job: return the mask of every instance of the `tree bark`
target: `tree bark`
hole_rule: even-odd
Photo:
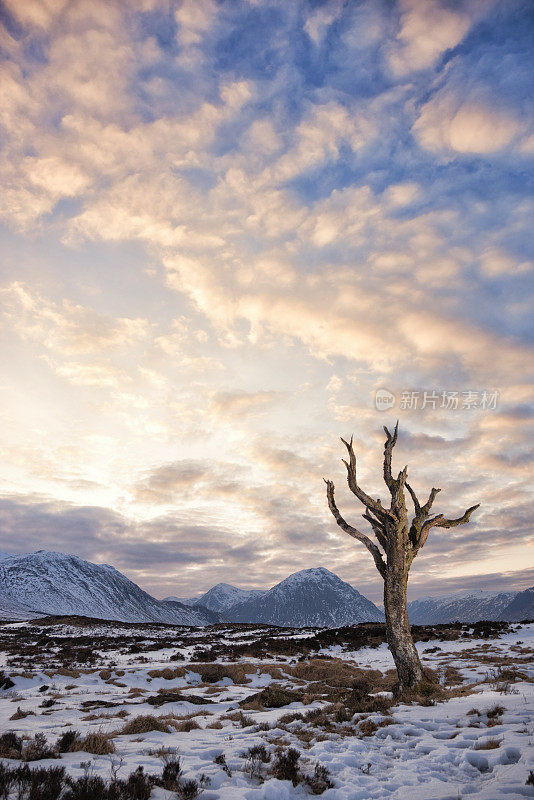
[[[386,634],[388,645],[393,657],[399,678],[398,691],[400,693],[407,689],[414,689],[423,677],[423,669],[412,637],[407,609],[407,592],[408,570],[400,568],[401,569],[388,569],[384,583],[384,605],[386,621]]]

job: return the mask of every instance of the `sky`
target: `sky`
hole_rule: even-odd
[[[434,485],[442,490],[433,508],[451,518],[480,502],[467,527],[434,530],[411,568],[410,598],[468,588],[522,589],[534,584],[534,484],[533,171],[534,6],[528,0],[84,0],[5,0],[0,7],[0,145],[0,333],[0,548],[11,553],[51,549],[114,566],[157,597],[196,595],[222,580],[246,588],[267,588],[297,570],[324,565],[376,602],[381,598],[381,580],[365,547],[342,533],[327,509],[323,478],[334,479],[339,506],[348,521],[368,533],[361,506],[346,488],[341,437],[354,436],[360,483],[372,496],[387,499],[380,473],[385,426],[400,425],[393,467],[409,466],[409,482],[423,500]]]

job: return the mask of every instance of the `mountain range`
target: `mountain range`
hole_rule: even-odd
[[[408,603],[409,620],[413,624],[436,624],[460,621],[468,623],[483,620],[489,620],[494,621],[503,619],[503,615],[518,593],[513,591],[503,592],[498,593],[485,590],[466,590],[444,596],[432,597],[423,597]]]
[[[222,620],[221,615],[206,608],[184,605],[180,603],[165,603],[151,596],[113,567],[105,564],[97,565],[72,555],[41,550],[34,553],[18,555],[3,554],[0,558],[0,617],[12,619],[24,619],[41,615],[73,615],[128,622],[159,622],[194,626],[214,624]]]
[[[182,599],[175,597],[166,597],[163,602],[179,601],[187,605],[201,605],[212,610],[223,612],[235,605],[265,594],[265,590],[246,590],[224,583],[219,583],[203,594],[196,598]]]
[[[16,555],[0,552],[0,619],[23,620],[45,615],[74,615],[129,622],[160,622],[179,625],[203,626],[225,621],[271,624],[290,627],[333,627],[384,620],[384,612],[350,585],[322,566],[294,573],[268,590],[247,590],[221,582],[200,596],[185,599],[172,596],[161,600],[154,598],[110,565],[92,563],[72,555],[41,550],[34,553]],[[534,587],[521,592],[495,592],[468,590],[439,597],[425,597],[408,603],[411,624],[435,624],[458,621],[473,622],[483,619],[517,621],[534,617]]]
[[[267,591],[242,601],[225,609],[224,613],[231,620],[237,622],[253,622],[294,627],[337,627],[365,622],[384,620],[384,614],[371,602],[350,585],[328,570],[322,567],[299,571],[291,575]]]

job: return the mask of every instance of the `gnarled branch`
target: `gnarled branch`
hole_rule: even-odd
[[[429,497],[427,501],[421,509],[427,517],[432,506],[436,496],[442,490],[438,488],[432,488]]]
[[[465,524],[469,521],[471,515],[481,504],[476,504],[465,511],[465,512],[461,517],[454,519],[445,518],[443,514],[436,515],[436,516],[427,520],[422,527],[420,533],[416,550],[421,549],[426,541],[432,527],[450,528]]]
[[[372,512],[368,509],[366,511],[362,516],[364,519],[370,523],[377,539],[384,550],[387,554],[387,547],[388,543],[387,534],[387,530],[384,524],[379,520],[372,516]]]
[[[370,552],[373,557],[376,567],[381,575],[385,580],[386,574],[386,566],[380,549],[365,535],[347,523],[341,515],[336,505],[334,495],[335,488],[333,481],[325,480],[327,488],[327,498],[329,507],[339,527],[351,536],[364,544]]]
[[[411,496],[413,502],[416,515],[420,512],[421,508],[419,501],[414,491],[410,485],[406,481],[406,487]]]
[[[366,493],[360,487],[357,482],[356,465],[356,458],[353,447],[353,438],[352,435],[349,443],[341,437],[341,440],[347,449],[349,456],[349,461],[343,460],[347,470],[347,481],[350,489],[353,493],[367,508],[372,510],[379,519],[384,520],[391,516],[389,511],[384,508],[379,500],[374,500]]]
[[[388,429],[385,425],[384,428],[384,432],[386,433],[387,439],[385,443],[383,469],[384,480],[390,491],[393,497],[397,488],[397,484],[395,480],[392,476],[391,468],[392,462],[392,451],[397,441],[398,431],[398,419],[392,436]]]

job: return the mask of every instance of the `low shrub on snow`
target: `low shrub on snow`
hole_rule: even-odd
[[[331,779],[329,771],[327,767],[317,762],[315,765],[314,773],[308,776],[304,776],[303,781],[312,794],[318,795],[321,794],[328,789],[334,787],[334,784]]]
[[[477,742],[474,747],[475,750],[491,750],[499,748],[501,743],[501,740],[494,738],[488,739],[482,742]]]
[[[22,800],[58,800],[63,790],[65,783],[65,771],[63,767],[41,768],[30,768],[27,764],[13,768],[0,764],[0,800],[7,800],[12,796]]]
[[[146,733],[153,731],[157,731],[165,733],[169,733],[170,731],[169,724],[161,718],[151,715],[139,715],[125,724],[120,731],[120,735],[128,735]]]
[[[245,759],[245,771],[251,779],[262,779],[262,765],[269,763],[271,758],[270,752],[269,754],[264,744],[259,745],[255,745],[249,748],[241,754],[241,757]]]
[[[272,776],[280,780],[290,780],[295,787],[301,779],[299,764],[300,752],[294,748],[290,748],[287,750],[279,750],[276,754],[272,769]]]
[[[23,740],[12,731],[8,731],[0,736],[0,757],[5,758],[20,758],[23,744]]]
[[[240,706],[246,709],[260,710],[266,708],[280,708],[290,704],[290,703],[302,701],[302,694],[293,690],[289,690],[279,686],[273,685],[265,688],[241,701]]]
[[[41,760],[43,759],[60,758],[59,753],[48,745],[45,735],[41,733],[37,733],[34,737],[26,741],[22,747],[21,758],[25,762]]]

